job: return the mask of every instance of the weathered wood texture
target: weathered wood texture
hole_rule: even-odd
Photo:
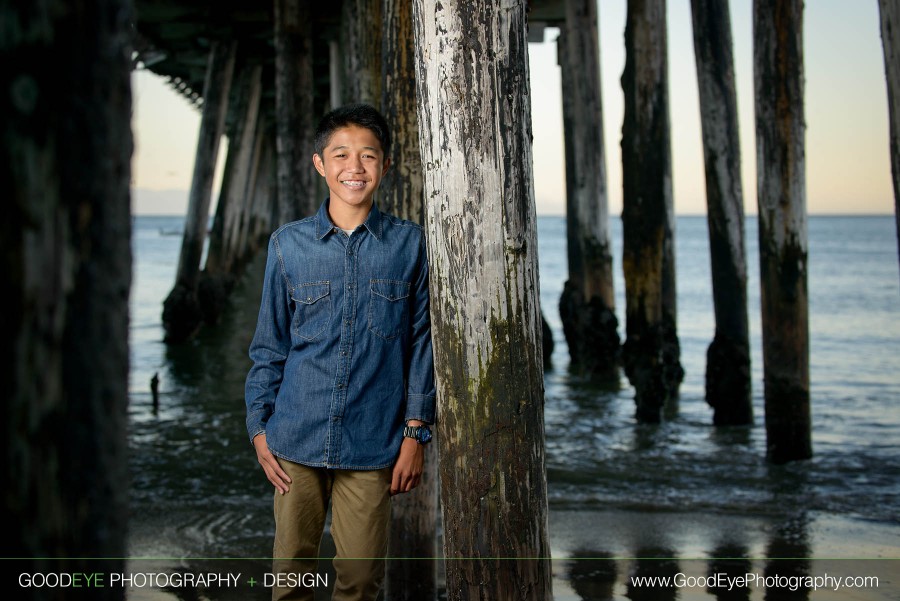
[[[4,556],[24,558],[15,567],[29,573],[123,571],[126,548],[127,499],[126,422],[128,363],[128,301],[131,278],[130,168],[133,145],[131,129],[131,3],[126,0],[73,0],[65,3],[37,0],[0,3],[2,75],[0,177],[4,183],[5,217],[0,225],[4,284],[4,315],[0,323],[2,338],[3,419],[2,468]],[[65,589],[65,599],[123,599],[122,588]],[[64,598],[62,593],[44,588],[17,588],[13,596],[18,599]]]
[[[311,167],[315,128],[318,120],[314,108],[314,86],[311,7],[309,3],[299,0],[275,0],[275,88],[277,156],[277,171],[278,225],[314,214],[322,199],[318,198],[315,170]]]
[[[775,463],[808,458],[812,455],[809,395],[809,356],[807,266],[807,238],[803,61],[803,0],[753,0],[753,20],[759,238],[767,458]]]
[[[385,0],[383,11],[382,36],[383,43],[382,58],[383,68],[382,97],[381,102],[382,112],[392,128],[393,141],[392,166],[381,182],[378,197],[379,206],[385,211],[422,224],[424,220],[423,178],[419,139],[416,94],[414,43],[412,20],[412,0]]]
[[[600,82],[600,52],[596,2],[592,0],[566,0],[566,22],[558,41],[558,52],[562,83],[566,161],[568,279],[560,300],[559,309],[573,367],[589,376],[605,380],[618,380],[620,344],[615,307],[612,264],[612,247],[609,232],[602,102]]]
[[[900,4],[895,0],[879,0],[882,44],[884,54],[888,101],[890,128],[890,151],[895,203],[895,217],[898,240],[898,258],[900,258]]]
[[[626,340],[623,350],[623,361],[626,373],[636,391],[636,418],[643,422],[658,422],[665,403],[675,399],[683,376],[676,327],[676,293],[674,235],[674,216],[671,176],[670,125],[668,96],[666,0],[628,0],[625,32],[626,62],[621,81],[624,93],[625,111],[622,132],[623,188],[623,267],[626,289]]]
[[[381,102],[382,112],[392,128],[393,139],[392,166],[380,185],[378,203],[381,209],[398,216],[422,224],[424,219],[423,177],[419,142],[416,94],[414,37],[412,19],[412,0],[385,0],[382,17],[382,97]],[[418,487],[410,493],[394,497],[388,556],[401,559],[389,559],[386,567],[385,598],[398,601],[427,601],[436,599],[438,590],[438,562],[433,559],[438,556],[439,503],[438,444],[436,439],[425,447],[425,471]]]
[[[181,250],[174,288],[164,301],[162,320],[168,342],[179,342],[191,337],[202,324],[203,314],[197,295],[201,259],[207,233],[213,184],[220,141],[223,135],[229,95],[236,57],[236,43],[214,42],[211,47],[208,61],[197,147]]]
[[[442,511],[448,599],[552,599],[548,538],[543,416],[543,388],[535,207],[533,192],[528,57],[525,2],[491,1],[448,3],[437,0],[414,0],[418,105],[422,158],[425,169],[426,224],[431,265],[431,306],[439,405],[438,422]]]
[[[706,179],[707,207],[713,294],[716,325],[715,337],[707,351],[706,386],[706,400],[714,410],[713,422],[718,425],[743,425],[752,423],[750,351],[747,300],[747,274],[744,235],[744,218],[739,131],[730,15],[728,3],[715,0],[691,0],[696,66],[697,70]]]
[[[342,37],[341,52],[344,62],[344,70],[341,89],[344,104],[361,102],[378,107],[382,98],[382,5],[385,0],[343,0],[341,33]]]

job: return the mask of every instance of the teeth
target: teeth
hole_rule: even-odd
[[[349,187],[354,187],[359,188],[364,187],[365,183],[366,182],[355,180],[344,180],[343,184]]]

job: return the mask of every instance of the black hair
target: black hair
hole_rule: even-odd
[[[314,143],[316,153],[322,156],[326,145],[335,131],[340,128],[354,125],[368,129],[372,132],[379,141],[385,158],[390,157],[391,141],[391,134],[387,123],[383,116],[373,106],[366,104],[357,103],[342,106],[327,113],[320,121],[316,129]]]

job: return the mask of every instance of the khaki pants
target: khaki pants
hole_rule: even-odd
[[[309,467],[278,458],[280,465],[291,478],[290,490],[285,495],[275,492],[274,511],[276,527],[273,560],[273,573],[315,574],[328,506],[331,500],[331,532],[337,552],[333,562],[336,576],[332,601],[375,601],[384,579],[390,517],[390,499],[391,467],[373,471],[334,470]],[[273,587],[273,600],[294,599],[309,601],[314,600],[314,590],[301,586],[296,588]]]

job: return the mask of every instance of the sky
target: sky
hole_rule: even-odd
[[[877,0],[811,0],[804,4],[804,33],[807,209],[810,214],[888,214],[894,212],[889,150],[887,95]],[[137,214],[185,214],[199,127],[199,112],[152,73],[139,70],[133,74],[135,152],[132,165],[133,211]],[[689,0],[668,0],[668,48],[672,153],[673,195],[676,214],[706,214],[701,131]],[[565,187],[560,74],[556,56],[556,29],[547,28],[542,43],[529,44],[531,83],[535,197],[538,214],[565,214]],[[601,76],[609,214],[621,215],[622,191],[620,144],[624,108],[620,80],[625,61],[624,39],[626,0],[599,1]],[[752,0],[730,1],[741,140],[744,203],[747,214],[756,214],[756,161],[754,135],[752,41]],[[220,147],[216,191],[228,145],[224,139]]]

